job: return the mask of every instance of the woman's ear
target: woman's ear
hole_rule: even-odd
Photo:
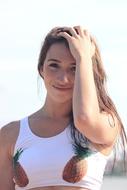
[[[43,66],[41,66],[39,72],[40,76],[44,79],[43,72]]]

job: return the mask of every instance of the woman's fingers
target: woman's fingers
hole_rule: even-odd
[[[78,33],[76,31],[73,27],[62,27],[64,28],[60,28],[60,32],[65,32],[69,34],[73,37],[77,38],[78,37]]]
[[[82,38],[84,35],[84,31],[82,27],[80,26],[74,26],[75,31],[76,29],[77,34],[81,36]]]
[[[92,39],[89,32],[86,30],[85,30],[80,26],[74,26],[73,28],[69,27],[62,27],[55,29],[57,30],[57,34],[58,36],[62,36],[64,38],[69,42],[69,46],[72,53],[72,54],[75,58],[79,56],[80,53],[90,51],[87,53],[90,53],[91,57],[95,54],[95,46],[93,42],[92,43]]]
[[[73,37],[78,38],[80,37],[78,36],[82,37],[87,36],[90,38],[90,35],[88,31],[83,29],[81,26],[75,26],[73,27],[57,27],[52,30],[54,32],[56,32],[56,34],[64,32],[68,34]]]
[[[65,38],[65,40],[66,38],[68,42],[69,41],[71,37],[71,35],[66,32],[60,31],[57,33],[57,36],[61,36]]]
[[[80,37],[78,36],[84,37],[84,35],[90,37],[90,35],[88,31],[89,30],[85,30],[80,26],[76,26],[72,27],[56,27],[52,29],[52,31],[57,33],[64,32],[68,33],[69,35],[75,37],[75,38]]]

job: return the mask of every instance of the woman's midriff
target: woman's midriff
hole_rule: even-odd
[[[41,187],[29,189],[30,190],[90,190],[82,187],[78,187],[66,186],[65,186],[52,186],[48,187]]]

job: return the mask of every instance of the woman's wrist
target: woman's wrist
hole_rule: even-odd
[[[77,58],[76,59],[76,63],[79,64],[86,64],[84,63],[88,64],[92,64],[92,60],[90,56],[91,55],[82,55]]]

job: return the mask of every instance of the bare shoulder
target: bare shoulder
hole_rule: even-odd
[[[2,127],[0,131],[1,139],[3,136],[3,139],[4,137],[7,142],[11,140],[13,140],[13,138],[14,138],[17,133],[18,135],[19,127],[19,121],[16,121],[12,122]]]
[[[13,122],[12,122],[4,126],[0,129],[0,147],[3,147],[3,145],[5,149],[6,148],[10,150],[10,154],[12,155],[13,153],[13,149],[17,139],[19,132],[20,124],[19,126],[19,121],[15,121]]]
[[[0,189],[4,189],[8,190],[15,189],[15,185],[13,179],[13,148],[17,138],[19,129],[19,122],[15,121],[17,122],[12,122],[4,126],[0,129]]]

